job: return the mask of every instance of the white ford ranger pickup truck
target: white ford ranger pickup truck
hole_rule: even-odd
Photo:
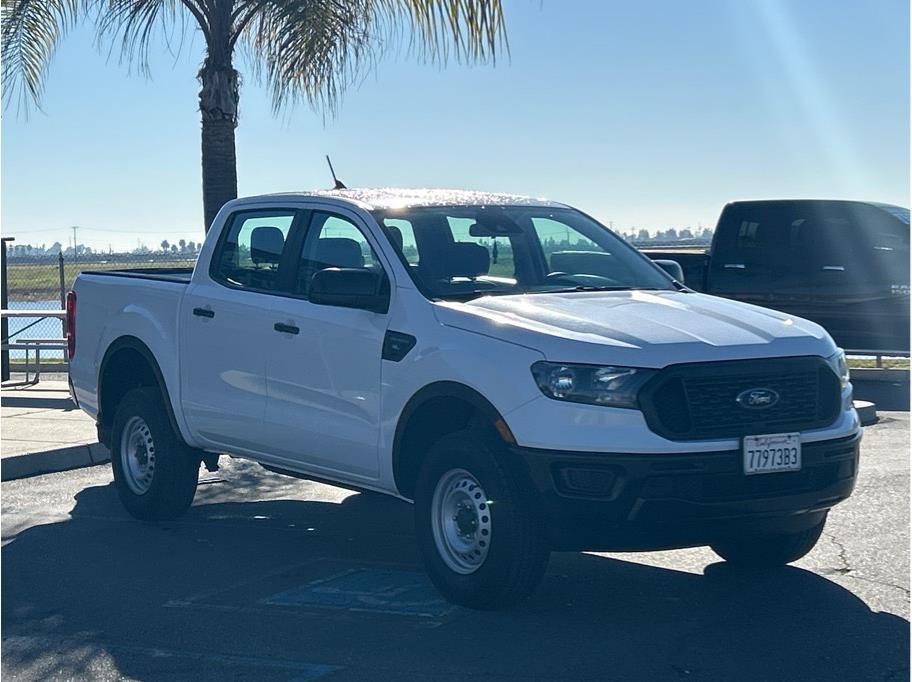
[[[110,448],[116,488],[129,513],[141,519],[167,519],[186,511],[194,496],[201,462],[213,471],[221,453],[254,460],[272,471],[390,494],[413,502],[419,547],[433,583],[453,603],[477,607],[504,605],[528,596],[541,580],[550,551],[663,549],[707,545],[728,562],[749,566],[785,564],[810,552],[822,532],[829,509],[850,495],[856,478],[861,434],[844,354],[818,324],[755,306],[693,292],[670,275],[672,264],[654,264],[591,217],[565,204],[510,195],[434,190],[336,190],[251,197],[228,202],[218,214],[192,271],[159,269],[81,273],[68,299],[68,349],[73,400],[96,421],[100,440]]]

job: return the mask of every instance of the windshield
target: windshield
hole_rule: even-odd
[[[647,289],[675,289],[672,280],[637,251],[596,221],[573,209],[523,206],[459,206],[455,207],[425,207],[374,211],[373,215],[387,233],[419,289],[430,298],[464,300],[483,295],[571,291]]]

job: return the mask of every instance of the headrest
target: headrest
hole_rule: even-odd
[[[324,267],[359,268],[364,268],[364,258],[359,243],[353,239],[345,238],[319,238],[316,243],[314,259]]]
[[[401,252],[403,248],[403,238],[401,230],[397,227],[393,225],[384,226],[393,245]]]
[[[285,238],[283,232],[276,226],[258,226],[252,230],[250,238],[250,248],[251,260],[256,264],[278,264],[283,250]]]
[[[451,277],[474,277],[488,273],[490,265],[490,256],[487,248],[481,245],[469,242],[456,242],[448,249],[447,258],[444,268],[447,275]]]

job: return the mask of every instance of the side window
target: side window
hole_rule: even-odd
[[[210,274],[213,279],[232,286],[264,291],[275,291],[278,287],[279,266],[289,231],[296,215],[293,211],[273,212],[245,212],[234,215],[219,243],[210,268]]]
[[[854,261],[861,256],[861,244],[858,244],[860,234],[856,226],[843,216],[828,216],[818,214],[809,219],[801,219],[793,221],[790,226],[791,270],[804,273],[814,273],[825,267],[845,267],[847,263],[850,268]]]
[[[793,224],[791,251],[793,255],[790,268],[792,273],[814,284],[851,286],[901,282],[908,279],[909,265],[909,229],[890,216],[870,207],[852,205],[825,213],[821,212],[799,225]],[[838,276],[820,275],[826,271],[844,273]]]
[[[719,242],[713,256],[713,268],[722,268],[726,265],[743,265],[755,274],[780,269],[784,263],[791,232],[807,220],[807,215],[789,206],[749,206],[730,208],[720,221]]]
[[[347,218],[327,213],[314,212],[303,246],[294,289],[295,293],[307,295],[311,278],[317,271],[328,268],[360,268],[382,270],[375,253],[359,228]]]

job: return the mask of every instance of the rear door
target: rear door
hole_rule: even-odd
[[[289,236],[300,214],[293,208],[236,212],[230,216],[212,255],[209,272],[195,276],[184,297],[181,309],[181,378],[183,411],[192,432],[204,445],[232,452],[258,451],[262,444],[263,416],[266,406],[266,370],[267,344],[272,338],[276,295],[286,276]]]
[[[288,295],[276,299],[271,311],[269,339],[266,348],[267,399],[263,440],[267,452],[303,468],[370,479],[379,477],[378,447],[380,426],[381,356],[388,315],[359,309],[313,304],[307,299],[312,274],[326,267],[377,269],[387,277],[389,270],[377,255],[379,249],[359,217],[342,209],[312,211],[304,238],[295,241],[294,275]]]

